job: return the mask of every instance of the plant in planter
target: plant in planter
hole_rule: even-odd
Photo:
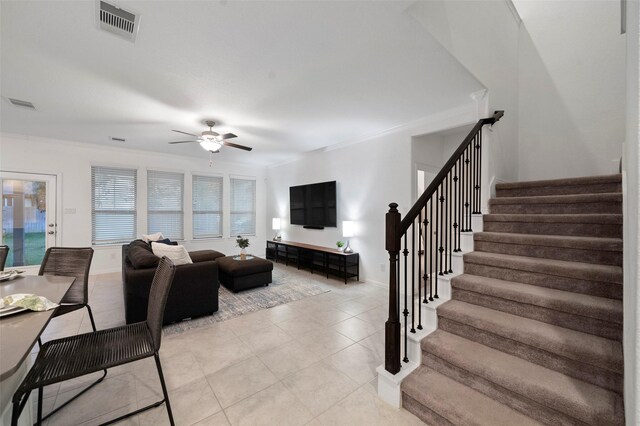
[[[246,248],[249,247],[250,243],[248,238],[243,238],[242,236],[238,236],[236,240],[237,246],[241,249],[240,254],[241,259],[245,261],[246,255]]]
[[[338,250],[342,251],[342,249],[344,246],[344,242],[342,241],[338,241],[337,240],[336,245],[338,248]]]

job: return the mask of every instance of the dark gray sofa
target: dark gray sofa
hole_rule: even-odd
[[[177,266],[174,281],[167,300],[164,316],[164,324],[204,315],[210,315],[218,310],[218,291],[219,287],[217,258],[224,257],[222,253],[212,250],[202,250],[189,253],[194,263]],[[122,275],[126,323],[129,324],[146,320],[148,299],[151,285],[156,267],[135,268],[129,257],[129,250],[130,244],[124,244],[122,248]],[[149,245],[140,240],[130,243],[142,247],[147,246],[149,251],[153,255]]]

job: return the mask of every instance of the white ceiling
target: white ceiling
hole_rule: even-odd
[[[118,5],[141,14],[141,25],[135,44],[97,29],[94,1],[1,1],[1,131],[123,147],[108,136],[125,137],[127,147],[184,155],[207,156],[198,145],[167,145],[168,141],[185,139],[170,129],[196,133],[207,129],[200,122],[209,117],[220,123],[214,130],[238,134],[234,142],[255,148],[251,153],[224,147],[218,159],[267,165],[285,161],[298,154],[378,132],[469,102],[468,94],[482,88],[406,11],[408,2],[284,1],[231,2],[223,1],[121,1]],[[37,112],[13,107],[6,101],[7,96],[34,102]]]

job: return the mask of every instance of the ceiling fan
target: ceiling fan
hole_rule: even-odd
[[[168,142],[172,144],[191,143],[198,142],[202,148],[211,153],[217,153],[223,145],[248,151],[252,150],[253,148],[229,142],[226,140],[238,137],[232,133],[228,133],[220,135],[219,133],[213,131],[212,128],[215,124],[215,122],[211,120],[205,120],[204,122],[209,128],[209,130],[201,132],[201,135],[198,135],[177,130],[173,130],[171,131],[195,137],[195,140]]]

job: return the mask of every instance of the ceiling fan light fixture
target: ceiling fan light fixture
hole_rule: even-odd
[[[221,147],[222,145],[223,144],[214,140],[205,139],[201,141],[200,142],[200,146],[207,151],[213,152],[217,152]]]

